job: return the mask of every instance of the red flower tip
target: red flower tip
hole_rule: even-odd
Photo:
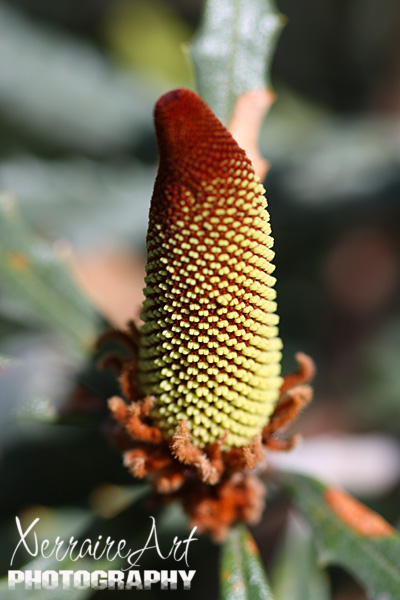
[[[157,140],[159,149],[160,163],[157,181],[164,183],[168,175],[177,176],[191,183],[212,179],[223,174],[223,166],[221,162],[227,156],[231,159],[248,160],[231,135],[213,113],[207,105],[195,92],[181,88],[169,92],[161,97],[156,105],[154,115]]]

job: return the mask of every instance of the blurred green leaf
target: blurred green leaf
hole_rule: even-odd
[[[71,535],[77,537],[84,532],[93,520],[93,515],[84,510],[63,508],[53,509],[40,507],[28,515],[20,515],[21,521],[31,523],[35,518],[40,518],[35,528],[39,544],[45,539],[54,539],[58,536],[62,539],[68,539]],[[54,590],[42,589],[25,589],[24,584],[17,584],[15,589],[8,589],[8,577],[4,577],[0,582],[0,597],[5,600],[25,600],[28,595],[35,600],[62,600],[67,597],[76,600],[81,600],[93,594],[93,590],[78,590],[73,588],[66,590],[59,588]],[[56,571],[63,570],[76,570],[77,564],[67,559],[59,562],[54,558],[36,558],[30,562],[21,566],[18,559],[20,555],[16,554],[13,565],[8,567],[11,570],[52,570]],[[79,561],[79,569],[90,569],[91,565],[90,559],[84,558]],[[10,538],[10,546],[9,561],[18,541],[12,542]],[[12,531],[16,533],[17,529],[14,520]]]
[[[26,600],[27,596],[35,600],[61,600],[65,599],[80,600],[93,596],[93,589],[90,587],[86,589],[79,589],[75,588],[71,585],[71,589],[63,589],[61,581],[57,589],[26,589],[24,583],[16,584],[15,589],[9,589],[8,584],[8,578],[0,580],[0,597],[4,600]],[[23,566],[21,570],[26,571],[39,571],[43,572],[49,570],[57,572],[62,570],[77,572],[77,563],[67,559],[58,563],[55,559],[47,559],[39,558]],[[92,560],[87,558],[83,558],[79,560],[79,571],[83,570],[92,571],[94,564]],[[111,565],[104,559],[95,562],[95,570],[107,570]],[[114,567],[117,568],[119,564],[115,564]]]
[[[310,532],[299,518],[290,517],[284,540],[277,557],[271,578],[275,600],[329,600],[330,594],[328,579],[325,573],[317,566],[317,558]]]
[[[255,598],[259,600],[273,600],[273,598],[259,554],[258,549],[253,538],[245,526],[238,526],[230,531],[229,535],[222,548],[221,565],[220,569],[221,585],[221,598],[224,600],[249,600]]]
[[[278,36],[283,23],[283,18],[277,11],[273,0],[207,0],[205,7],[205,12],[202,26],[192,43],[190,53],[195,67],[197,88],[199,93],[226,126],[229,122],[237,99],[247,91],[264,89],[271,86],[269,71]]]
[[[29,516],[25,516],[29,524],[39,516],[40,520],[35,527],[39,545],[43,539],[54,540],[58,538],[68,540],[72,534],[77,540],[89,539],[93,541],[100,535],[106,540],[108,534],[113,539],[126,539],[121,537],[121,525],[125,525],[125,532],[127,522],[133,523],[132,512],[137,512],[137,534],[140,540],[148,535],[149,521],[143,518],[148,514],[144,511],[143,502],[149,490],[148,485],[141,484],[122,488],[126,496],[125,501],[113,515],[110,519],[99,518],[92,512],[65,508],[51,509],[40,507]],[[22,566],[14,563],[11,569],[53,571],[69,570],[75,572],[79,570],[103,570],[108,571],[110,567],[118,569],[122,562],[121,557],[116,557],[111,562],[105,557],[95,561],[89,556],[79,559],[79,563],[72,561],[68,555],[64,560],[59,561],[55,558],[46,558],[40,557]],[[93,589],[79,590],[72,587],[68,590],[64,590],[61,586],[55,590],[41,589],[25,589],[24,584],[17,584],[15,590],[8,589],[8,578],[4,577],[0,582],[0,596],[2,600],[25,600],[28,595],[35,600],[62,600],[66,598],[74,600],[82,600],[93,595]]]
[[[325,499],[325,495],[328,487],[314,479],[301,475],[291,474],[285,476],[284,480],[295,502],[310,523],[315,535],[319,557],[322,564],[335,564],[340,565],[349,571],[366,589],[372,599],[381,600],[398,600],[400,587],[400,536],[395,533],[385,536],[370,537],[362,534],[351,528],[336,515]]]
[[[21,218],[15,202],[9,194],[1,194],[0,199],[0,271],[2,284],[8,289],[43,322],[61,332],[73,351],[81,356],[92,348],[96,335],[95,325],[97,318],[96,312],[80,293],[72,281],[60,255],[46,243],[33,233]]]
[[[0,110],[10,121],[18,124],[41,139],[98,154],[103,154],[111,149],[127,147],[144,132],[152,128],[150,108],[159,94],[159,89],[151,89],[146,81],[116,69],[92,46],[72,38],[58,30],[36,23],[0,1]]]
[[[75,158],[60,160],[45,160],[30,156],[20,156],[0,163],[0,187],[11,190],[15,193],[24,215],[30,225],[54,238],[65,237],[74,244],[87,247],[94,244],[110,246],[114,243],[123,241],[144,247],[150,201],[157,167],[143,165],[135,161],[111,163],[102,163],[82,158]]]
[[[174,86],[183,86],[187,87],[193,85],[190,67],[182,48],[191,36],[191,31],[184,21],[172,10],[172,6],[157,0],[148,0],[144,3],[134,3],[125,0],[120,1],[112,5],[105,21],[105,31],[112,53],[124,63],[133,67],[144,74],[156,76],[162,81],[170,82]]]
[[[374,334],[364,347],[362,356],[363,360],[361,373],[352,392],[352,404],[351,408],[355,411],[356,417],[362,423],[375,427],[379,424],[387,429],[397,431],[400,417],[400,404],[399,400],[400,380],[400,371],[398,367],[400,360],[400,320],[396,316],[385,323]],[[375,401],[379,397],[379,402]]]
[[[49,589],[25,589],[24,583],[17,584],[15,589],[8,589],[8,580],[0,582],[0,595],[3,600],[25,600],[28,596],[34,600],[83,600],[93,595],[93,589],[89,588],[84,590],[71,587],[71,589],[65,590],[61,588],[57,588],[53,590]],[[51,564],[38,564],[36,560],[34,563],[27,564],[24,570],[54,570],[55,565]],[[89,565],[88,561],[82,560],[82,569],[87,569]],[[68,570],[67,567],[62,566],[63,570]]]
[[[7,369],[14,368],[20,365],[21,363],[19,360],[0,355],[0,372]]]

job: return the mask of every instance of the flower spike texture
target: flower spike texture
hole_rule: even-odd
[[[153,398],[152,416],[167,441],[176,433],[180,423],[184,421],[196,446],[202,448],[223,438],[225,447],[241,447],[250,443],[265,427],[275,407],[283,380],[280,376],[281,344],[278,334],[272,258],[274,254],[265,191],[244,152],[199,96],[192,91],[181,89],[165,94],[156,104],[155,121],[160,161],[151,204],[147,242],[147,262],[138,364],[139,396]]]

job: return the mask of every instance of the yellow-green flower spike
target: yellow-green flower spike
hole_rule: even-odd
[[[193,92],[182,89],[164,95],[156,105],[155,120],[160,162],[151,205],[147,245],[146,285],[138,369],[141,396],[154,395],[153,416],[167,440],[174,434],[180,421],[185,420],[198,447],[203,447],[227,433],[226,447],[247,445],[266,425],[277,401],[282,380],[280,376],[281,342],[278,335],[272,259],[274,254],[264,189],[244,152],[203,101]]]

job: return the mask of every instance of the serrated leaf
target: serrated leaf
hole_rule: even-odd
[[[271,86],[269,71],[278,35],[283,23],[283,19],[276,9],[273,0],[207,0],[205,7],[205,12],[202,26],[191,45],[190,53],[195,67],[197,90],[224,124],[228,125],[237,99],[247,91],[262,90]]]
[[[292,516],[289,520],[283,543],[276,559],[271,579],[275,600],[329,600],[330,594],[328,579],[325,574],[317,565],[315,548],[313,546],[310,531],[302,520]]]
[[[256,597],[259,600],[273,600],[273,598],[259,554],[258,549],[253,538],[245,526],[240,525],[230,531],[229,535],[222,548],[221,565],[220,569],[221,587],[221,598],[224,600],[251,600]]]
[[[284,480],[295,502],[310,523],[315,534],[318,552],[322,564],[337,564],[348,570],[366,589],[372,599],[381,600],[400,600],[400,536],[394,531],[391,534],[388,525],[388,533],[384,535],[369,535],[362,533],[354,527],[350,527],[333,509],[326,499],[329,488],[317,480],[301,475],[289,474]]]
[[[91,349],[96,335],[95,325],[97,318],[95,311],[81,294],[72,281],[61,257],[46,243],[35,235],[21,218],[15,202],[9,195],[3,193],[0,197],[0,267],[1,283],[8,289],[43,322],[62,333],[70,346],[78,355],[82,355]]]

